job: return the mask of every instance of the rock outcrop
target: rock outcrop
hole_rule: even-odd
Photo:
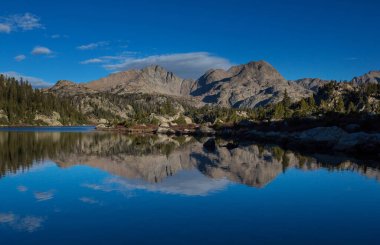
[[[60,120],[61,120],[61,117],[59,113],[55,112],[54,111],[51,115],[47,115],[39,114],[36,115],[34,120],[37,121],[39,121],[49,126],[63,126],[63,125]]]
[[[305,88],[306,89],[313,91],[314,93],[318,92],[319,89],[325,85],[330,82],[333,82],[330,80],[324,80],[317,78],[306,78],[302,79],[299,79],[291,82],[295,83]]]

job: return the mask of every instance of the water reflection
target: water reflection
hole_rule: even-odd
[[[12,213],[0,213],[0,224],[4,224],[18,231],[24,231],[32,233],[42,227],[42,225],[45,220],[43,217],[33,216],[30,215],[26,216],[22,216]]]
[[[107,191],[116,190],[126,192],[131,189],[138,189],[175,194],[196,195],[204,195],[213,191],[223,189],[230,181],[256,187],[263,187],[289,168],[296,168],[304,170],[312,170],[322,168],[330,170],[346,170],[356,172],[379,181],[380,177],[379,166],[376,162],[355,160],[340,156],[334,156],[320,155],[308,156],[290,151],[286,151],[277,146],[267,146],[251,144],[242,144],[238,146],[234,143],[218,139],[211,143],[216,146],[209,149],[203,145],[207,139],[196,139],[189,137],[148,136],[130,136],[122,134],[99,132],[76,133],[72,132],[0,132],[0,176],[27,170],[39,164],[44,160],[53,160],[60,168],[68,168],[75,165],[84,165],[103,170],[112,174],[101,183],[83,183],[86,188]],[[54,189],[43,192],[34,192],[37,201],[45,201],[54,198]],[[86,197],[82,197],[82,202],[95,204],[99,201]],[[17,189],[21,192],[27,191],[27,187],[20,185]]]

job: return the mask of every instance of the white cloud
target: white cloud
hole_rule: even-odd
[[[5,224],[18,231],[24,231],[32,233],[42,227],[42,225],[45,220],[44,218],[36,216],[30,216],[32,215],[21,217],[23,216],[16,215],[12,213],[0,213],[0,224]]]
[[[104,59],[98,58],[93,58],[95,59],[90,59],[80,62],[80,64],[90,64],[103,63],[105,62]]]
[[[0,213],[0,223],[9,223],[14,221],[15,219],[15,215],[12,213]]]
[[[173,176],[171,176],[158,183],[152,183],[139,179],[127,179],[119,177],[114,177],[106,178],[101,184],[85,184],[82,186],[95,190],[107,192],[118,192],[126,194],[131,194],[132,191],[137,190],[143,190],[151,192],[158,192],[176,195],[199,196],[206,196],[212,193],[222,190],[231,183],[226,179],[211,179],[205,176],[197,170],[185,170],[177,173]]]
[[[17,190],[20,192],[24,192],[28,191],[28,188],[25,186],[21,185],[17,187]]]
[[[8,77],[13,77],[17,79],[17,80],[24,79],[22,80],[27,81],[35,88],[44,88],[52,86],[53,84],[50,83],[43,80],[43,79],[30,76],[26,76],[22,74],[12,71],[8,71],[10,72],[0,72],[0,74],[2,74]]]
[[[176,74],[184,78],[196,78],[200,77],[203,73],[210,69],[227,69],[233,65],[230,61],[224,58],[217,56],[211,54],[207,52],[193,52],[191,53],[180,53],[160,55],[156,55],[139,58],[140,57],[126,57],[117,63],[104,65],[104,68],[115,71],[120,71],[132,69],[140,69],[150,65],[159,65]]]
[[[36,55],[49,55],[53,53],[49,48],[41,46],[37,46],[32,50],[31,54]]]
[[[27,14],[19,15],[13,15],[11,18],[15,25],[23,30],[31,30],[41,28],[43,27],[41,23],[40,24],[40,19],[39,17],[29,13],[25,13]]]
[[[13,31],[29,31],[31,30],[43,28],[43,26],[40,22],[40,18],[37,16],[30,13],[26,13],[24,14],[19,14],[7,16],[0,17],[0,32],[9,33]]]
[[[100,41],[102,42],[91,43],[83,45],[77,47],[77,49],[82,50],[90,50],[97,49],[97,48],[106,46],[110,43],[106,41]]]
[[[0,23],[0,33],[10,33],[12,29],[10,25],[8,24]]]
[[[88,197],[82,197],[78,199],[80,200],[80,201],[84,203],[91,204],[95,204],[102,205],[102,202],[99,201],[95,199]]]
[[[55,39],[68,38],[69,36],[68,35],[54,34],[50,36],[51,39]]]
[[[39,202],[46,201],[50,200],[54,198],[54,192],[52,191],[48,191],[46,192],[38,192],[34,193],[34,195],[35,199]]]
[[[26,56],[24,55],[18,55],[14,57],[15,60],[19,62],[20,62],[26,59]]]

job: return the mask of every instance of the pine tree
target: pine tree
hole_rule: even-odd
[[[351,113],[356,112],[356,107],[352,101],[350,101],[347,109],[347,113]]]
[[[340,113],[344,113],[345,111],[345,105],[342,97],[340,96],[338,99],[338,101],[336,103],[335,111]]]

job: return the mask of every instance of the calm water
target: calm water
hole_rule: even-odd
[[[380,244],[380,165],[375,161],[359,161],[342,156],[316,155],[312,156],[286,151],[278,147],[243,144],[236,148],[226,147],[227,143],[219,139],[215,150],[208,150],[202,145],[206,139],[157,137],[133,137],[115,133],[93,132],[86,128],[47,128],[37,131],[30,129],[2,129],[0,133],[0,244],[227,244]]]

